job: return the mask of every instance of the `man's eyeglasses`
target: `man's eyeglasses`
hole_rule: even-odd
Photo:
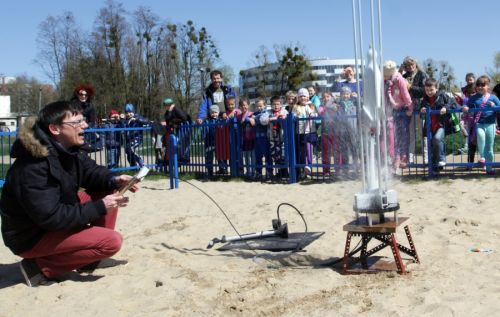
[[[87,95],[87,93],[80,93],[77,95],[86,97]]]
[[[73,126],[71,127],[76,127],[85,125],[86,124],[86,120],[87,119],[83,118],[79,120],[71,121],[61,122],[61,124],[67,124]]]

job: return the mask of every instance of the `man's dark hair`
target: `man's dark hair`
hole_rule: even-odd
[[[433,86],[437,88],[437,82],[436,80],[432,78],[429,78],[425,80],[424,86],[427,87],[431,87]]]
[[[215,75],[220,75],[221,78],[223,78],[223,75],[221,71],[219,70],[214,70],[210,72],[210,76],[211,80]]]
[[[467,73],[465,77],[466,79],[466,80],[471,77],[475,79],[475,77],[474,73],[470,72],[468,73]]]
[[[281,102],[281,97],[277,95],[273,96],[272,96],[270,100],[271,104],[275,101],[277,100]]]
[[[61,101],[57,101],[47,105],[39,112],[37,122],[38,126],[48,133],[48,128],[50,124],[61,124],[66,116],[69,114],[72,115],[76,115],[82,113],[81,107],[75,102]]]

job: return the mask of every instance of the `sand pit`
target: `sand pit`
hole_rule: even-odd
[[[211,238],[236,234],[215,205],[195,188],[181,182],[179,190],[169,190],[167,181],[144,181],[138,194],[130,194],[131,204],[120,211],[117,228],[124,235],[124,246],[115,259],[128,260],[128,264],[95,271],[93,275],[69,274],[64,282],[45,287],[29,288],[25,285],[18,267],[18,258],[2,245],[0,249],[0,316],[353,316],[495,316],[499,311],[500,275],[498,245],[500,231],[499,198],[500,182],[490,178],[471,180],[447,180],[394,183],[401,205],[400,215],[410,217],[409,225],[422,263],[408,265],[409,275],[403,276],[390,272],[373,275],[344,276],[339,273],[339,267],[319,269],[310,266],[342,256],[346,235],[341,226],[353,218],[353,194],[361,189],[359,182],[343,182],[331,184],[293,185],[262,184],[238,182],[192,182],[211,195],[226,212],[241,234],[270,228],[279,202],[293,203],[304,214],[310,231],[325,231],[324,235],[300,253],[206,250]],[[292,209],[282,208],[282,217],[288,222],[291,232],[303,231],[303,222]],[[493,248],[491,253],[471,252],[469,248]],[[405,237],[401,229],[397,236]],[[391,251],[383,250],[388,257]]]

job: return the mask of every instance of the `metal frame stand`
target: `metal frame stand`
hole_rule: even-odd
[[[370,269],[368,262],[368,258],[390,245],[392,252],[398,273],[403,274],[407,273],[405,265],[401,257],[401,252],[410,256],[415,263],[420,263],[420,261],[408,226],[404,227],[409,246],[409,248],[398,243],[395,234],[397,227],[408,219],[407,217],[400,217],[397,223],[393,220],[386,218],[386,222],[370,226],[366,223],[368,219],[362,218],[358,221],[353,221],[343,226],[345,231],[347,231],[347,235],[343,260],[342,263],[342,274],[376,273],[381,269]],[[361,245],[358,249],[351,251],[350,247],[352,236],[361,236]],[[368,250],[368,244],[372,239],[379,240],[380,244]],[[349,268],[359,262],[360,262],[363,270]],[[387,266],[380,270],[390,270]],[[359,257],[354,256],[359,253]]]

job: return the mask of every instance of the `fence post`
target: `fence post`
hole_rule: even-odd
[[[177,137],[173,134],[171,134],[169,138],[169,167],[170,185],[170,189],[177,189],[179,184],[178,167],[177,143]]]
[[[239,153],[238,148],[239,150],[238,126],[236,118],[232,118],[229,122],[230,132],[230,173],[231,177],[239,177]]]
[[[427,157],[428,173],[428,177],[433,177],[434,173],[432,163],[432,136],[431,113],[432,111],[430,107],[427,107],[426,116],[426,122],[425,122],[427,138]]]
[[[288,149],[287,154],[289,158],[288,160],[289,166],[289,183],[297,183],[296,166],[296,160],[295,151],[296,153],[295,144],[295,117],[292,111],[286,118],[288,127],[287,131],[289,132],[286,135],[288,140],[287,145],[288,143]]]

